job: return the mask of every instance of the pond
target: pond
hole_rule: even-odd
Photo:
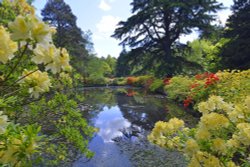
[[[85,98],[84,103],[80,105],[83,111],[87,111],[86,116],[92,126],[98,127],[98,131],[89,143],[89,149],[95,153],[94,157],[91,159],[87,159],[83,156],[80,156],[78,160],[74,162],[73,167],[132,167],[136,166],[147,167],[151,167],[155,166],[159,167],[169,166],[177,167],[187,166],[184,158],[179,152],[167,151],[152,144],[147,141],[147,137],[157,121],[169,119],[172,117],[180,117],[191,124],[196,122],[191,116],[187,114],[179,107],[173,103],[169,102],[162,95],[145,95],[140,89],[122,88],[90,88],[82,90]]]

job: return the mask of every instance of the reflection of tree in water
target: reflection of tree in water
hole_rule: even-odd
[[[143,97],[144,103],[142,103],[142,97],[131,97],[127,97],[123,95],[117,95],[116,98],[117,100],[117,104],[123,114],[124,118],[125,118],[130,121],[132,125],[135,125],[141,127],[146,130],[151,130],[156,122],[160,120],[164,120],[165,119],[167,114],[163,104],[165,103],[162,99],[158,99],[151,97]],[[139,102],[138,103],[138,98],[139,98]]]
[[[175,117],[181,119],[185,122],[186,126],[191,127],[195,127],[197,125],[198,121],[198,119],[194,117],[189,113],[187,112],[191,112],[187,110],[183,110],[183,108],[177,105],[175,102],[171,101],[166,101],[165,103],[165,107],[168,112],[168,114],[166,118],[166,122],[167,121],[172,118]]]
[[[100,88],[94,89],[96,88],[93,88],[89,89],[83,90],[83,92],[85,99],[85,103],[92,105],[96,105],[96,104],[100,105],[104,105],[109,107],[116,106],[116,100],[114,96],[114,93],[112,89],[104,88]]]
[[[84,116],[89,120],[90,120],[96,117],[102,111],[105,106],[109,108],[110,108],[117,105],[116,102],[115,95],[112,89],[104,88],[90,88],[88,89],[82,90],[85,101],[80,105],[82,105],[84,112],[86,112]]]

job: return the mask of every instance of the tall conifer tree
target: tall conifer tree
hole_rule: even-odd
[[[250,67],[250,0],[234,0],[234,4],[232,7],[233,14],[229,17],[226,30],[225,33],[225,37],[230,39],[229,43],[226,44],[222,49],[221,55],[222,57],[222,63],[226,69],[227,68],[234,69],[232,68],[241,69],[249,69]]]
[[[71,9],[70,6],[65,3],[64,0],[48,0],[43,10],[42,11],[43,20],[47,22],[53,26],[56,27],[57,32],[54,38],[54,42],[57,47],[65,47],[69,52],[72,56],[71,64],[80,72],[83,71],[84,67],[84,62],[88,57],[88,52],[86,48],[86,46],[88,42],[84,37],[84,35],[81,29],[77,27],[76,21],[77,17],[73,14]]]
[[[128,21],[121,21],[118,26],[113,35],[116,39],[122,40],[121,44],[126,45],[134,49],[142,51],[140,53],[146,52],[150,52],[157,56],[151,57],[154,59],[160,59],[170,68],[167,68],[169,74],[173,73],[177,68],[176,66],[181,63],[179,62],[184,59],[174,57],[173,51],[176,46],[177,40],[183,34],[187,34],[191,33],[194,28],[201,30],[207,30],[211,25],[209,23],[215,19],[215,15],[210,14],[215,12],[220,9],[221,9],[221,5],[215,0],[145,0],[133,0],[132,4],[132,11],[133,15],[126,20]]]

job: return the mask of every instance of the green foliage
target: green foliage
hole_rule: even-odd
[[[236,0],[235,2],[234,0],[234,4],[232,7],[233,13],[229,18],[227,21],[227,27],[229,27],[225,30],[225,34],[224,37],[230,39],[230,41],[224,45],[221,51],[222,62],[221,62],[225,69],[229,68],[230,69],[248,69],[250,66],[250,60],[249,56],[250,48],[250,29],[249,31],[250,24],[249,19],[250,21],[250,2],[247,0]]]
[[[126,78],[121,77],[119,78],[114,78],[112,82],[113,85],[123,86],[126,85],[127,81]]]
[[[199,28],[201,31],[210,28],[210,22],[216,18],[211,13],[215,12],[221,8],[221,4],[214,0],[206,1],[192,1],[184,2],[160,1],[154,0],[150,1],[144,0],[139,1],[135,0],[131,3],[132,7],[132,16],[125,21],[121,21],[112,36],[117,39],[122,40],[121,45],[127,45],[132,48],[133,58],[139,61],[144,58],[145,54],[150,56],[146,58],[148,64],[157,61],[161,62],[159,69],[164,69],[166,74],[171,75],[179,70],[175,67],[182,65],[183,63],[190,64],[181,57],[178,57],[173,54],[173,49],[178,47],[176,40],[183,34],[187,34],[191,33],[193,28]],[[138,59],[139,56],[142,59]]]
[[[203,67],[203,71],[217,71],[217,69],[219,65],[220,58],[218,57],[219,51],[219,43],[217,44],[215,44],[211,41],[207,40],[203,39],[205,40],[195,40],[189,43],[188,44],[189,50],[186,56],[187,56],[187,60],[198,63],[199,64]]]
[[[6,10],[11,15],[14,13],[21,14],[9,21],[8,28],[4,23],[0,22],[0,46],[1,50],[0,55],[0,133],[0,166],[56,166],[60,163],[71,162],[73,154],[82,153],[89,157],[93,155],[88,149],[88,140],[92,135],[94,130],[86,121],[78,108],[79,94],[69,89],[77,85],[71,77],[79,78],[76,73],[70,74],[69,56],[66,49],[62,48],[56,48],[51,40],[52,30],[49,26],[37,18],[34,14],[34,8],[22,0],[18,1],[6,1],[12,9]],[[6,12],[4,16],[9,16]],[[6,17],[4,19],[8,20],[10,18]]]
[[[114,63],[114,59],[112,58],[111,57],[106,59],[102,58],[101,59],[96,57],[92,57],[88,62],[87,65],[85,77],[86,79],[85,83],[88,85],[105,85],[108,83],[108,79],[104,77],[109,77],[113,75],[113,70],[115,70],[111,68],[114,68],[110,66],[106,61],[107,61],[112,64],[112,63]],[[110,60],[107,60],[108,59]],[[116,64],[113,64],[114,65]]]
[[[138,86],[146,88],[150,88],[149,87],[152,83],[154,79],[154,77],[149,75],[143,75],[145,76],[141,76],[137,77],[137,80],[135,81],[135,85]]]
[[[32,113],[32,117],[30,119],[25,121],[32,122],[36,122],[42,126],[42,133],[49,134],[48,138],[43,142],[46,142],[46,146],[41,149],[43,153],[46,153],[46,157],[41,161],[45,164],[49,164],[53,162],[59,163],[61,159],[60,157],[64,157],[64,160],[71,159],[73,155],[68,154],[69,150],[72,151],[77,151],[79,150],[83,153],[88,157],[92,156],[92,153],[88,149],[88,138],[93,134],[94,130],[92,127],[90,127],[79,110],[78,111],[78,106],[76,101],[75,92],[67,93],[67,95],[61,93],[57,93],[53,96],[50,97],[50,99],[44,98],[36,102],[30,104],[29,110],[25,111],[28,113]],[[57,151],[59,148],[60,152]]]
[[[110,68],[110,71],[107,71],[110,73],[107,73],[107,75],[112,77],[113,76],[115,75],[116,63],[116,58],[112,57],[109,55],[108,54],[107,58],[104,59],[106,60],[104,60]]]
[[[129,62],[129,56],[125,50],[123,50],[120,54],[117,60],[117,63],[115,71],[116,71],[116,77],[123,77],[131,75],[132,68]]]
[[[190,85],[192,84],[193,80],[186,76],[176,76],[170,79],[168,86],[167,84],[164,88],[164,89],[168,97],[169,98],[173,100],[183,101],[189,95],[190,89]]]
[[[209,73],[198,74],[193,77],[181,76],[177,76],[172,78],[169,83],[165,86],[165,90],[169,98],[174,100],[178,100],[179,102],[183,101],[185,107],[189,106],[192,102],[196,106],[198,102],[204,101],[208,99],[210,95],[216,95],[222,97],[225,101],[237,103],[244,100],[245,97],[250,94],[250,77],[249,70],[241,71],[234,70],[232,71],[220,71],[215,74]]]
[[[163,80],[161,79],[155,79],[151,85],[150,84],[149,90],[153,92],[162,91],[164,86]]]
[[[35,158],[36,153],[40,152],[41,146],[40,141],[43,140],[44,136],[37,136],[41,129],[42,128],[35,125],[19,126],[19,125],[10,124],[4,133],[0,133],[0,137],[1,141],[0,146],[0,166],[8,164],[11,166],[32,166],[32,159],[37,159],[38,157]]]
[[[0,11],[1,15],[0,18],[1,18],[0,23],[3,25],[7,25],[9,21],[15,20],[14,19],[16,15],[14,11],[11,6],[11,2],[10,4],[8,0],[3,0],[0,4]]]

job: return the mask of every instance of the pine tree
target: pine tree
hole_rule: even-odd
[[[77,20],[76,16],[72,13],[70,6],[66,4],[63,0],[48,0],[43,10],[42,11],[43,20],[47,22],[53,26],[56,27],[57,32],[54,38],[54,42],[57,47],[65,47],[69,52],[72,56],[71,64],[80,72],[83,71],[84,65],[84,60],[85,62],[88,56],[88,52],[86,48],[87,43],[89,42],[84,38],[84,35],[81,29],[77,27],[76,20]]]
[[[173,51],[176,46],[177,40],[182,34],[190,34],[195,27],[201,30],[207,30],[210,26],[210,22],[214,20],[215,16],[210,14],[220,9],[221,9],[221,5],[215,0],[146,0],[133,0],[132,4],[132,11],[133,15],[126,20],[119,23],[118,28],[114,31],[113,37],[123,41],[120,43],[123,45],[127,45],[132,48],[141,51],[141,53],[146,52],[150,52],[158,57],[160,56],[162,61],[165,62],[168,67],[169,75],[174,72],[177,64],[179,64],[179,60],[174,58]]]
[[[230,39],[230,42],[225,45],[222,49],[221,53],[222,59],[222,64],[223,64],[225,68],[236,69],[249,69],[250,67],[250,0],[234,0],[234,4],[232,7],[233,14],[229,17],[227,25],[227,28],[224,37]]]

